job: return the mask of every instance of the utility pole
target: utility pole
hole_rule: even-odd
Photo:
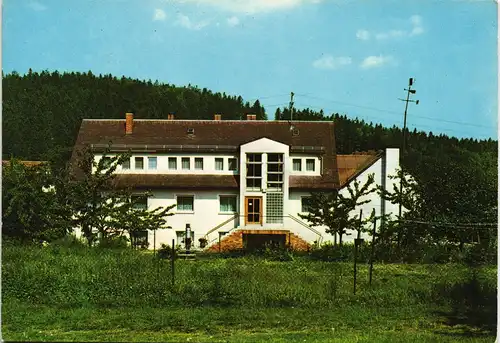
[[[402,194],[403,184],[402,179],[404,176],[403,169],[405,152],[406,144],[406,127],[407,119],[408,103],[413,102],[417,105],[419,104],[419,100],[410,100],[410,94],[416,94],[416,90],[412,89],[413,83],[413,78],[409,78],[409,84],[408,89],[403,89],[408,92],[406,99],[397,98],[400,100],[405,102],[404,121],[403,129],[402,134],[402,143],[400,155],[400,162],[401,174],[402,178],[400,180],[400,197]],[[400,220],[402,215],[402,203],[400,200],[399,205],[399,210],[398,215],[399,215],[398,219]],[[400,230],[398,236],[398,247],[400,243]]]

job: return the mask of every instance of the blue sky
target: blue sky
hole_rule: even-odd
[[[30,67],[34,70],[84,71],[153,80],[180,85],[192,84],[233,95],[241,95],[247,101],[260,100],[272,120],[276,107],[288,106],[291,90],[295,93],[295,106],[340,113],[389,126],[402,126],[404,105],[398,98],[404,98],[409,76],[415,78],[414,88],[418,91],[412,98],[420,100],[420,105],[410,104],[408,112],[408,127],[461,137],[497,138],[497,75],[497,4],[492,1],[444,1],[283,0],[3,0],[2,70],[6,73],[14,70],[24,75]]]

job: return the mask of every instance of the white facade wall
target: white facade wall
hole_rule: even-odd
[[[289,146],[266,138],[263,138],[241,146],[239,155],[210,153],[204,154],[181,153],[149,154],[132,154],[130,170],[117,169],[117,173],[149,173],[170,175],[187,174],[203,174],[226,175],[241,174],[240,189],[231,191],[219,190],[204,191],[196,190],[152,190],[152,196],[148,200],[148,208],[152,209],[176,204],[178,195],[194,197],[194,208],[192,212],[182,212],[174,208],[171,212],[175,214],[167,218],[169,229],[156,230],[156,234],[149,232],[148,239],[150,249],[160,247],[162,243],[170,245],[173,238],[178,245],[176,232],[185,230],[186,224],[190,224],[194,237],[193,246],[199,247],[199,239],[222,223],[229,221],[208,235],[208,247],[218,241],[219,231],[227,232],[236,228],[272,230],[273,229],[289,230],[311,243],[333,241],[335,237],[326,233],[324,228],[314,228],[320,232],[320,236],[307,227],[307,223],[297,215],[301,212],[302,198],[311,195],[308,191],[289,190],[289,175],[321,175],[321,160],[318,155],[296,154],[289,154]],[[283,211],[283,223],[266,224],[266,176],[267,153],[282,153],[284,158]],[[387,149],[384,156],[357,177],[361,186],[365,183],[369,174],[374,173],[376,185],[382,185],[391,190],[395,181],[388,178],[394,174],[399,166],[399,149]],[[247,191],[246,186],[246,153],[262,153],[262,188],[258,191]],[[262,224],[245,225],[245,198],[248,196],[262,197]],[[382,201],[377,192],[369,195],[371,202],[361,206],[363,210],[363,217],[369,216],[373,208],[378,216],[383,212],[397,214],[398,206]],[[239,213],[220,213],[220,195],[232,195],[237,197],[236,207]],[[135,156],[144,156],[144,170],[135,170],[134,165]],[[191,171],[181,170],[181,157],[189,157],[191,161]],[[305,159],[315,159],[315,172],[305,172]],[[293,172],[292,160],[301,157],[303,170],[299,172]],[[157,170],[148,170],[148,156],[157,156]],[[204,157],[203,171],[194,169],[194,157]],[[228,171],[228,158],[237,158],[238,171]],[[168,157],[177,157],[177,170],[168,170]],[[215,170],[215,157],[224,159],[224,171]],[[343,236],[344,243],[351,241],[357,236],[355,231],[349,236]],[[100,159],[102,155],[96,155],[96,160]],[[365,234],[361,237],[366,239],[369,235]],[[341,192],[348,194],[345,188]],[[355,214],[359,216],[359,208]]]
[[[365,184],[370,174],[374,174],[375,182],[376,186],[383,186],[385,183],[385,188],[392,191],[394,185],[400,185],[396,180],[391,180],[388,176],[395,175],[399,165],[399,149],[395,148],[386,149],[385,156],[378,160],[356,178],[361,188]],[[376,191],[361,199],[364,200],[370,200],[370,202],[359,206],[352,215],[359,216],[361,208],[363,218],[369,217],[373,209],[378,217],[381,213],[393,213],[394,215],[398,213],[398,205],[393,204],[388,201],[384,201]],[[301,199],[310,195],[310,192],[298,191],[292,191],[290,194],[290,202],[289,206],[292,212],[291,214],[298,217],[297,213],[301,213]],[[352,242],[357,236],[357,231],[353,230],[346,230],[352,235],[343,235],[343,242]],[[329,241],[333,242],[334,238],[333,235],[324,233],[327,227],[318,227],[317,230],[323,233],[324,241]],[[348,190],[347,187],[340,190],[343,195],[348,196]],[[367,233],[362,233],[360,237],[366,239],[371,236]],[[380,220],[376,225],[380,228]],[[354,187],[353,180],[351,186]]]
[[[237,165],[239,165],[238,156],[233,154],[203,153],[133,153],[130,162],[130,169],[124,169],[119,165],[116,171],[117,174],[151,174],[174,175],[187,175],[185,174],[196,175],[210,174],[217,175],[235,175],[239,174],[239,170],[233,171],[229,171],[229,158],[237,158]],[[148,161],[148,157],[157,157],[157,169],[149,169]],[[177,158],[177,170],[169,169],[169,165],[168,161],[169,157]],[[144,169],[136,169],[135,162],[135,157],[143,157]],[[188,170],[182,169],[182,158],[190,158],[190,169]],[[195,168],[195,158],[203,158],[203,170],[199,170]],[[223,158],[223,170],[216,170],[215,161],[216,158]],[[95,154],[94,158],[97,163],[102,158],[102,154]],[[108,154],[109,157],[114,156],[113,154]]]
[[[169,229],[156,230],[156,248],[160,247],[161,243],[171,245],[172,239],[175,239],[177,244],[177,238],[176,231],[185,231],[186,224],[190,224],[191,229],[194,233],[194,239],[193,243],[195,247],[199,246],[199,238],[201,238],[210,230],[220,224],[234,217],[235,213],[220,212],[220,206],[219,197],[222,195],[232,195],[238,197],[237,191],[203,191],[181,190],[154,190],[152,197],[148,198],[148,209],[152,210],[158,207],[166,207],[175,204],[177,196],[194,196],[193,212],[183,212],[179,211],[175,208],[170,211],[175,215],[167,217],[167,225],[173,227]],[[209,236],[209,242],[218,238],[218,231],[227,231],[239,226],[239,218],[235,218]],[[154,234],[150,232],[148,238],[148,242],[150,242],[150,248],[153,248]]]

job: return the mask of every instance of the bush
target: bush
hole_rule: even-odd
[[[354,261],[354,243],[345,243],[341,246],[339,245],[335,246],[328,242],[322,245],[318,248],[312,249],[309,255],[311,259],[321,261],[325,261],[329,262],[336,261]],[[369,260],[371,245],[366,243],[366,241],[358,247],[357,258],[358,262],[368,262]]]
[[[111,237],[101,238],[98,243],[97,247],[101,248],[112,249],[124,249],[129,247],[129,240],[127,237],[123,236],[120,236],[116,237]]]
[[[53,241],[50,245],[59,247],[70,248],[86,248],[87,246],[85,242],[81,239],[78,238],[74,235],[71,235],[71,234],[57,240]]]
[[[172,256],[173,250],[171,246],[163,243],[160,248],[159,250],[158,248],[157,256],[162,259],[170,259]],[[175,253],[177,253],[180,251],[180,247],[178,246],[176,247],[175,248]]]

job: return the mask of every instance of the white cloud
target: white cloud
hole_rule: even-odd
[[[399,39],[402,38],[416,36],[422,34],[424,30],[422,23],[422,17],[418,15],[414,15],[410,17],[409,21],[412,27],[411,31],[403,30],[391,30],[383,32],[379,32],[375,33],[362,29],[358,30],[356,34],[357,39],[364,40],[369,40],[372,36],[377,40]]]
[[[423,33],[424,31],[422,24],[422,17],[418,15],[414,15],[410,17],[410,21],[411,21],[413,27],[412,30],[409,35],[412,36],[419,35]]]
[[[28,3],[28,7],[35,11],[44,11],[48,8],[46,6],[38,2],[35,1]]]
[[[176,22],[176,24],[185,28],[192,30],[199,30],[209,25],[209,22],[205,20],[203,21],[195,22],[190,19],[187,15],[182,14],[178,14],[178,18]]]
[[[392,30],[385,32],[381,33],[377,33],[374,37],[378,40],[392,39],[405,37],[407,34],[407,32],[406,31],[398,30]]]
[[[363,40],[369,40],[370,38],[370,32],[366,30],[361,29],[357,31],[356,36],[358,39]]]
[[[239,25],[240,21],[239,21],[238,17],[234,16],[231,17],[227,19],[227,24],[232,27]]]
[[[334,57],[328,54],[327,54],[312,62],[313,67],[318,68],[316,69],[330,70],[334,70],[352,63],[352,61],[351,57],[347,57],[343,56],[339,57]]]
[[[155,9],[153,17],[153,21],[162,21],[166,19],[166,14],[164,10],[160,9]]]
[[[365,58],[362,62],[360,66],[363,69],[369,69],[373,68],[380,67],[387,64],[395,64],[396,62],[394,58],[390,55],[386,56],[380,55],[378,56],[369,56]]]
[[[294,8],[306,4],[316,4],[321,2],[324,0],[166,0],[171,2],[186,3],[193,3],[199,5],[206,5],[215,7],[221,10],[237,13],[253,14],[263,12],[269,12]]]

